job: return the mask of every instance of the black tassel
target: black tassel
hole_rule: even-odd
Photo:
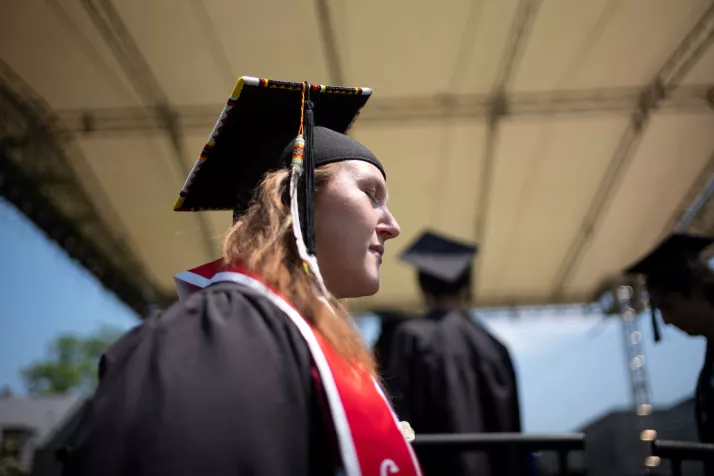
[[[302,217],[303,235],[308,254],[315,255],[315,248],[314,207],[314,171],[315,167],[313,154],[314,132],[314,116],[313,105],[310,100],[310,88],[309,83],[305,83],[307,87],[305,105],[304,131],[305,141],[304,164],[303,212]]]
[[[660,330],[656,316],[656,307],[655,307],[650,304],[651,316],[652,323],[653,329],[654,339],[656,343],[660,342],[661,338]]]

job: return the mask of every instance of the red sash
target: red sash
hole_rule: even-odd
[[[177,287],[188,284],[192,287],[183,289],[184,296],[192,291],[217,282],[235,282],[250,288],[266,297],[290,318],[305,339],[319,374],[328,402],[331,419],[337,439],[346,476],[421,476],[421,470],[411,446],[402,434],[398,421],[389,403],[375,380],[364,370],[349,364],[341,358],[319,333],[315,331],[290,303],[277,292],[261,282],[257,276],[251,276],[238,268],[227,271],[221,270],[222,262],[218,260],[175,276]]]

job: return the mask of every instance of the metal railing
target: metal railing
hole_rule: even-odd
[[[580,433],[534,434],[510,433],[482,433],[480,434],[418,434],[412,444],[417,451],[426,450],[430,452],[449,453],[457,453],[465,451],[483,451],[488,452],[508,450],[523,452],[552,451],[558,453],[559,471],[562,476],[569,473],[568,456],[571,451],[581,451],[585,449],[585,435]]]
[[[699,461],[705,464],[714,466],[714,444],[710,444],[693,442],[668,440],[656,440],[651,443],[651,450],[653,455],[661,458],[670,460],[672,476],[682,476],[682,461]]]

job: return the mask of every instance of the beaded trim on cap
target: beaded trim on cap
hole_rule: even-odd
[[[296,82],[290,82],[244,76],[239,78],[217,121],[212,130],[206,143],[192,169],[185,181],[173,208],[174,211],[199,211],[222,210],[231,210],[231,207],[184,207],[184,203],[191,190],[191,186],[200,172],[202,167],[207,159],[210,151],[215,145],[240,96],[242,91],[245,86],[292,90],[297,91],[302,91],[306,83]],[[369,88],[353,88],[314,84],[309,84],[310,92],[340,95],[360,95],[369,96],[373,91]],[[349,130],[359,115],[359,110],[345,131]]]

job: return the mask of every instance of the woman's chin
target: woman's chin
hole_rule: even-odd
[[[374,295],[378,293],[380,289],[380,283],[379,279],[377,279],[374,284],[371,288],[369,292],[365,293],[363,297],[373,296]]]
[[[380,278],[379,270],[377,268],[376,272],[371,275],[366,279],[368,291],[364,296],[371,296],[376,294],[379,292],[381,283]]]

